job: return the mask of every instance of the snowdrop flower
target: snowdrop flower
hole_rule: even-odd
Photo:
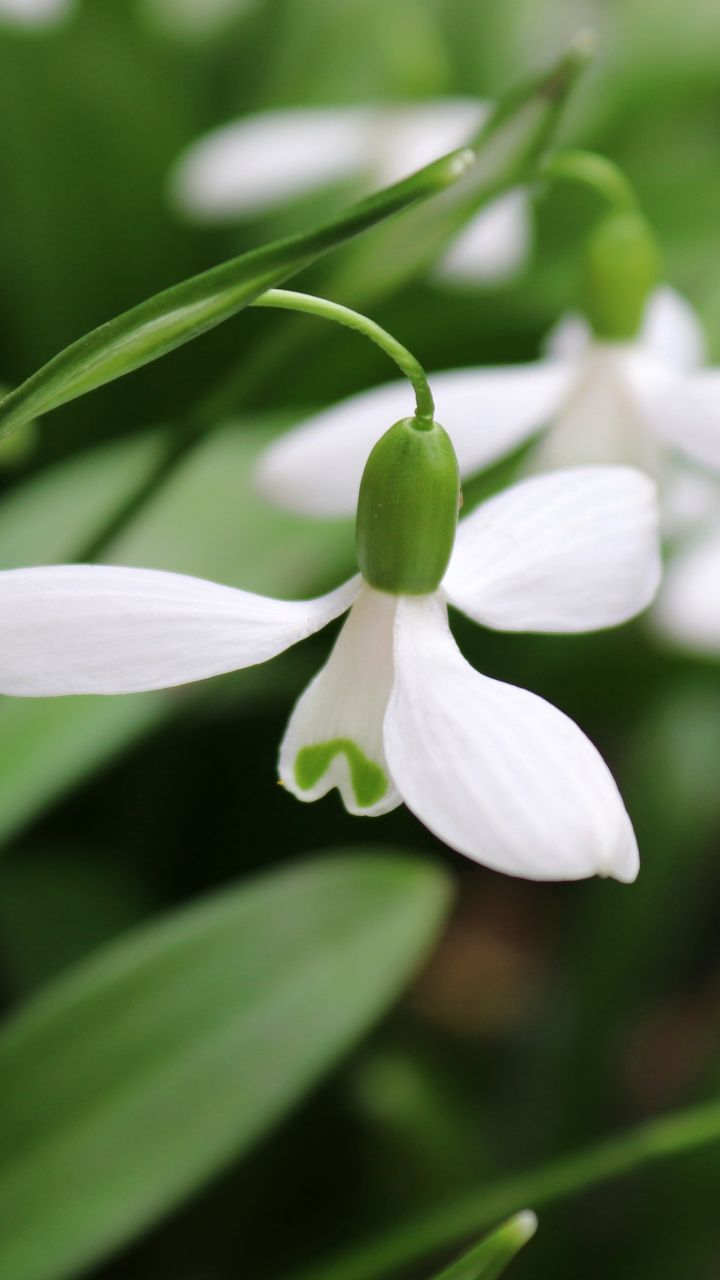
[[[7,24],[30,27],[39,27],[57,24],[70,15],[75,6],[73,0],[0,0],[0,25]]]
[[[161,27],[169,32],[188,39],[198,39],[219,33],[229,26],[239,17],[255,8],[258,0],[145,0],[145,8],[153,20]]]
[[[341,181],[361,181],[368,188],[394,182],[460,145],[481,126],[489,111],[489,105],[461,98],[408,105],[380,107],[366,106],[318,107],[267,110],[218,128],[195,143],[180,157],[171,179],[172,198],[179,209],[194,219],[216,221],[262,215],[301,195]],[[478,213],[452,243],[437,272],[445,280],[480,283],[503,279],[520,269],[528,256],[531,233],[526,193],[511,190]]]
[[[491,368],[466,368],[436,373],[430,378],[438,413],[453,441],[463,479],[485,469],[534,437],[538,442],[525,461],[526,471],[536,472],[581,464],[631,464],[651,474],[660,484],[665,525],[671,528],[706,512],[718,499],[717,487],[705,477],[686,471],[684,480],[673,458],[676,450],[694,463],[720,469],[720,371],[699,369],[704,351],[700,327],[688,303],[666,286],[653,291],[645,309],[640,334],[632,341],[597,340],[584,317],[568,315],[550,336],[546,357],[532,364]],[[378,424],[407,410],[407,387],[400,380],[357,394],[313,416],[271,445],[261,457],[256,475],[257,485],[270,500],[299,512],[321,515],[351,514],[355,507],[364,461],[379,433]]]
[[[366,466],[357,518],[358,576],[319,599],[284,602],[188,576],[144,569],[84,565],[19,569],[0,572],[0,691],[10,695],[117,694],[179,685],[266,661],[350,610],[329,659],[296,704],[280,749],[279,772],[286,789],[302,801],[315,801],[336,787],[351,814],[380,815],[403,803],[445,843],[479,862],[504,872],[536,879],[575,879],[598,873],[631,882],[638,869],[634,832],[612,777],[596,749],[572,721],[538,696],[479,674],[462,658],[448,626],[448,602],[483,626],[500,630],[575,633],[619,624],[647,606],[658,583],[657,525],[653,482],[629,468],[581,468],[528,480],[482,505],[456,528],[459,494],[458,464],[443,428],[408,418],[393,426],[375,447]]]

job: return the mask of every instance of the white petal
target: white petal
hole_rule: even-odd
[[[57,23],[67,17],[74,8],[74,0],[0,0],[0,23],[7,22],[17,24],[37,27]]]
[[[397,106],[378,111],[376,117],[373,164],[376,185],[385,185],[398,181],[445,154],[465,145],[486,119],[490,109],[489,104],[475,99],[445,98],[431,102]]]
[[[393,682],[393,630],[397,598],[365,587],[354,604],[329,659],[296,704],[281,747],[279,770],[284,785],[302,801],[316,800],[337,786],[347,810],[356,815],[374,816],[396,807],[401,801],[390,779],[383,746],[383,722]]]
[[[79,565],[10,570],[0,573],[0,692],[18,696],[50,696],[85,693],[113,694],[170,687],[260,663],[316,631],[349,607],[360,586],[356,578],[328,595],[309,601],[279,601],[184,575],[144,569]]]
[[[656,360],[622,344],[591,343],[579,360],[560,366],[569,372],[569,390],[561,409],[540,442],[532,460],[533,470],[549,470],[562,467],[590,464],[620,464],[636,466],[655,475],[661,470],[661,450],[648,418],[646,403],[647,386],[665,385],[671,374]]]
[[[593,342],[592,330],[588,321],[580,313],[570,312],[563,315],[554,327],[547,334],[543,344],[543,352],[549,358],[560,360],[574,360],[581,356]]]
[[[720,656],[720,529],[716,525],[710,534],[694,545],[680,552],[672,559],[666,572],[662,588],[651,616],[655,628],[676,644],[691,651]]]
[[[405,379],[354,395],[310,418],[269,447],[261,457],[256,473],[257,486],[271,501],[304,514],[349,515],[355,512],[361,477],[370,449],[395,420],[413,413],[414,399]],[[431,375],[430,381],[436,402],[436,419],[446,428],[455,447],[462,477],[467,477],[505,456],[538,429],[559,405],[569,377],[565,368],[554,364],[542,363],[502,368],[452,370]]]
[[[460,523],[454,553],[443,585],[451,603],[485,626],[514,631],[582,632],[620,624],[647,607],[658,588],[661,573],[656,487],[648,477],[630,468],[589,467],[561,471],[531,478],[490,499]]]
[[[182,154],[170,178],[174,202],[183,212],[200,219],[220,219],[261,214],[296,196],[361,172],[370,163],[373,114],[369,108],[331,108],[278,109],[255,114],[207,134]]]
[[[668,361],[673,367],[691,369],[701,365],[705,358],[705,341],[700,323],[694,310],[687,300],[668,286],[662,286],[654,292],[647,306],[642,328],[638,340],[641,347],[648,353]]]
[[[665,382],[646,383],[643,389],[646,412],[655,429],[668,445],[695,461],[716,471],[720,470],[720,369],[711,369],[675,377]]]
[[[530,692],[481,676],[462,658],[449,631],[444,608],[437,597],[401,599],[396,617],[395,682],[385,723],[385,748],[392,775],[405,803],[440,839],[460,852],[497,870],[538,880],[578,879],[598,873],[631,882],[638,870],[638,854],[632,826],[610,773],[593,745],[567,716]]]
[[[532,241],[532,227],[527,197],[523,190],[514,190],[493,201],[478,213],[455,239],[439,263],[435,274],[438,279],[447,283],[468,284],[486,284],[504,281],[522,270],[529,257]]]

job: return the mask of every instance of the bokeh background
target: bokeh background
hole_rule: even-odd
[[[468,658],[485,672],[540,692],[579,722],[610,759],[637,829],[644,866],[637,884],[538,885],[499,876],[448,853],[403,809],[366,825],[345,815],[336,796],[302,807],[276,787],[274,757],[291,702],[328,651],[327,633],[261,669],[182,691],[120,699],[0,704],[0,982],[8,1007],[125,929],[218,886],[319,849],[362,844],[420,849],[447,866],[458,890],[451,924],[427,968],[388,1018],[259,1149],[91,1275],[114,1280],[221,1280],[272,1276],[508,1170],[523,1168],[720,1089],[720,787],[720,669],[662,648],[642,621],[607,635],[563,639],[492,635],[457,620],[456,634]],[[491,97],[545,64],[584,25],[600,33],[599,54],[563,119],[564,140],[605,152],[626,169],[661,239],[668,281],[687,295],[702,317],[711,354],[720,358],[720,7],[710,0],[406,0],[80,0],[62,23],[33,28],[0,21],[0,381],[11,387],[77,336],[163,287],[332,209],[348,192],[320,194],[273,217],[209,228],[182,221],[168,199],[168,174],[179,153],[206,130],[251,111],[276,106],[427,100],[446,95]],[[392,375],[381,355],[357,338],[315,322],[249,312],[180,351],[53,414],[18,448],[1,453],[0,564],[4,567],[80,556],[183,421],[189,407],[230,373],[238,373],[237,404],[180,463],[162,490],[107,548],[104,558],[196,573],[268,593],[303,595],[328,587],[352,565],[352,529],[273,513],[250,489],[249,472],[258,449],[279,430],[325,403]],[[545,1209],[539,1235],[513,1266],[518,1280],[579,1276],[710,1280],[720,1274],[720,1150],[710,1149]],[[576,302],[578,250],[595,208],[590,197],[563,189],[536,201],[534,258],[518,280],[491,288],[446,289],[420,279],[376,300],[371,313],[433,368],[530,360],[559,314]],[[298,287],[329,286],[341,255]],[[288,346],[282,376],[268,354]]]

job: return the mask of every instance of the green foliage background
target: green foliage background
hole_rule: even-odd
[[[274,754],[292,701],[327,652],[327,634],[261,669],[183,691],[120,699],[0,704],[0,980],[8,1010],[111,940],[211,891],[235,891],[248,875],[286,870],[307,853],[360,845],[416,851],[445,869],[456,886],[456,906],[441,944],[399,1004],[340,1060],[284,1122],[212,1180],[90,1274],[110,1280],[215,1280],[277,1276],[456,1197],[468,1189],[713,1093],[719,1088],[720,957],[716,940],[720,913],[720,674],[717,666],[662,651],[641,622],[606,635],[562,639],[494,635],[457,622],[463,652],[484,672],[534,689],[576,718],[611,761],[638,832],[643,864],[638,884],[535,885],[495,875],[448,853],[404,810],[363,825],[344,814],[336,797],[303,807],[277,789]],[[271,106],[496,94],[551,59],[581,25],[598,26],[601,52],[563,119],[564,140],[605,152],[625,168],[661,238],[668,281],[686,293],[705,322],[710,351],[720,358],[720,11],[713,0],[597,0],[262,0],[216,34],[189,41],[166,32],[149,0],[80,0],[73,20],[54,33],[0,31],[0,381],[13,386],[80,334],[173,282],[327,213],[351,193],[337,191],[241,229],[185,226],[169,209],[165,180],[177,153],[204,130],[253,109]],[[318,406],[390,375],[381,355],[350,335],[274,315],[247,313],[173,355],[54,413],[42,424],[35,450],[2,470],[0,565],[61,561],[91,542],[114,506],[143,474],[189,405],[235,367],[247,391],[106,553],[114,561],[198,573],[256,590],[300,595],[330,586],[351,564],[351,528],[272,513],[248,488],[252,459],[271,435]],[[708,1277],[720,1269],[720,1145],[545,1209],[538,1237],[513,1265],[516,1277]],[[418,280],[372,306],[372,315],[410,346],[429,369],[531,359],[559,312],[575,303],[577,251],[594,209],[590,198],[564,189],[537,201],[537,250],[525,276],[503,289],[447,292]],[[287,343],[288,371],[280,378],[261,375],[268,344]],[[328,280],[326,268],[302,276],[300,288]],[[50,1231],[41,1244],[51,1259],[59,1243]],[[239,1087],[230,1069],[218,1092]]]

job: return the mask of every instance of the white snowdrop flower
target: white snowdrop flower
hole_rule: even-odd
[[[301,195],[338,182],[354,180],[368,190],[395,182],[466,142],[488,116],[489,105],[472,99],[452,98],[410,105],[317,107],[276,109],[259,112],[214,130],[189,147],[176,164],[171,180],[172,201],[185,214],[200,221],[224,221],[268,213]],[[484,208],[465,226],[435,270],[439,279],[481,283],[503,279],[519,270],[527,259],[531,237],[528,202],[524,191],[511,191]]]
[[[70,15],[75,7],[74,0],[0,0],[0,26],[7,24],[36,28],[58,24]]]
[[[256,7],[258,0],[145,0],[145,7],[150,17],[162,28],[168,32],[190,40],[216,35],[230,26],[239,17],[249,12]]]
[[[646,607],[657,588],[659,569],[654,484],[630,468],[581,468],[527,480],[477,508],[456,530],[459,475],[448,436],[437,424],[423,430],[407,419],[387,431],[369,459],[358,514],[358,575],[327,595],[307,601],[280,601],[188,576],[146,569],[71,565],[0,572],[0,691],[11,695],[118,694],[174,686],[263,662],[350,610],[328,661],[296,703],[280,751],[279,772],[285,787],[302,801],[315,800],[337,787],[349,812],[373,817],[404,803],[441,840],[472,859],[507,873],[542,880],[575,879],[599,873],[631,882],[638,871],[638,853],[632,826],[610,772],[593,745],[567,716],[530,692],[481,675],[463,659],[448,628],[448,602],[483,626],[501,630],[574,633],[617,625]]]
[[[634,341],[610,342],[593,339],[589,325],[581,316],[567,316],[550,335],[543,360],[516,366],[465,368],[436,373],[430,379],[438,413],[452,439],[464,479],[484,469],[536,436],[537,443],[525,462],[526,472],[541,472],[558,467],[600,463],[638,466],[659,481],[665,529],[672,529],[705,513],[718,497],[717,486],[705,476],[679,471],[676,454],[702,466],[720,469],[720,370],[702,370],[703,345],[700,327],[688,302],[666,286],[651,295],[640,332]],[[260,458],[256,476],[258,487],[270,500],[299,512],[326,515],[349,514],[354,510],[365,457],[380,432],[378,424],[407,410],[407,387],[400,380],[354,395],[313,416],[271,445]]]

